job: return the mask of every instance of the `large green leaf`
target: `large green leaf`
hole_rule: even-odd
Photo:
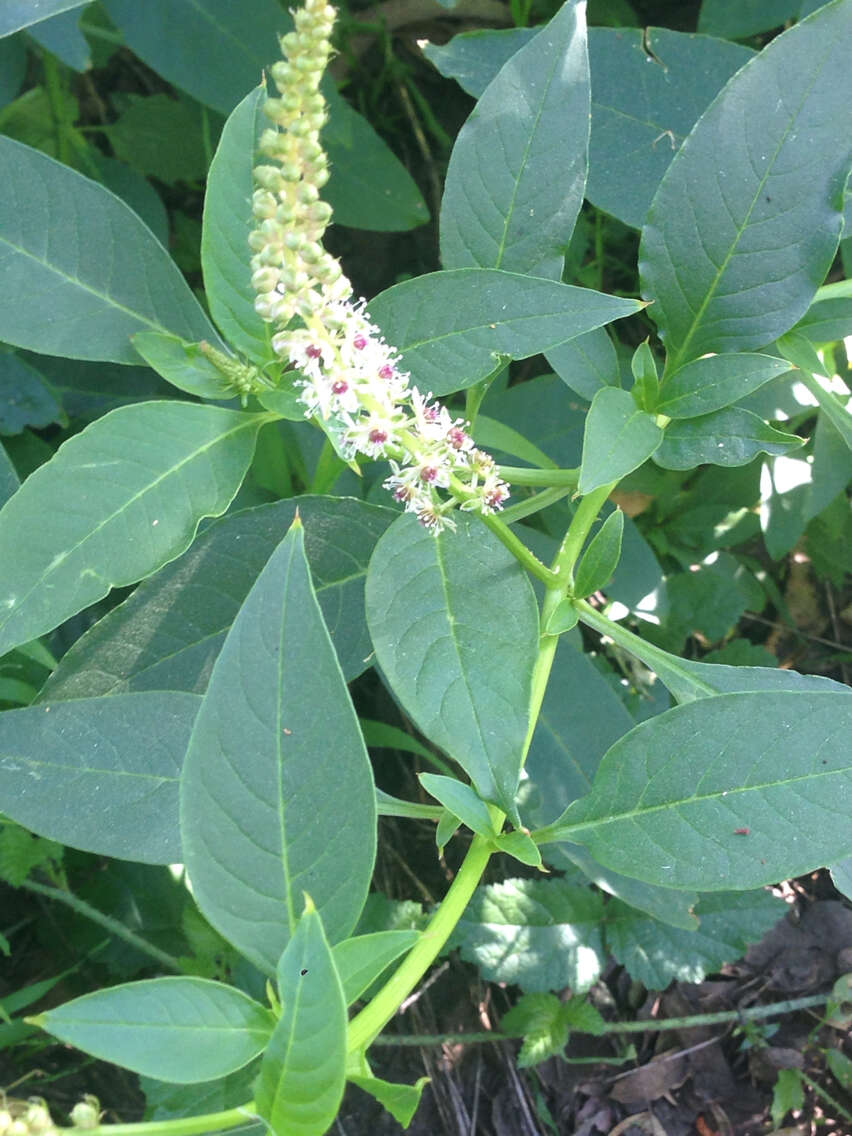
[[[604,961],[602,925],[603,897],[587,888],[573,886],[560,879],[543,880],[513,879],[477,890],[457,926],[451,943],[461,948],[462,957],[476,964],[486,980],[517,985],[526,991],[554,990],[569,986],[576,991],[586,991],[600,976]]]
[[[598,28],[590,30],[589,49],[592,80],[592,119],[587,196],[592,203],[635,228],[641,228],[657,187],[681,144],[705,109],[731,76],[754,55],[750,49],[707,36],[698,36],[660,28]]]
[[[277,967],[278,983],[283,1012],[263,1057],[256,1092],[257,1110],[272,1132],[288,1136],[320,1136],[327,1131],[338,1110],[345,1085],[346,1053],[346,1005],[342,987],[319,915],[309,900],[304,914]]]
[[[579,484],[580,493],[585,494],[611,482],[616,482],[638,467],[658,449],[663,439],[663,432],[656,422],[654,416],[640,409],[630,393],[613,387],[603,387],[595,395],[586,420]]]
[[[656,412],[672,418],[693,418],[719,410],[744,398],[767,382],[791,369],[787,361],[766,355],[729,353],[702,358],[687,364],[668,376],[661,388],[659,400],[655,408]]]
[[[322,196],[333,206],[335,223],[375,231],[404,231],[425,223],[429,218],[429,212],[416,184],[405,167],[364,117],[356,112],[337,91],[328,78],[321,86],[329,105],[329,118],[320,139],[328,154],[331,176]]]
[[[420,932],[412,929],[382,931],[353,937],[336,944],[333,950],[334,961],[343,987],[346,1003],[350,1004],[358,999],[392,962],[416,944],[420,937]]]
[[[694,911],[700,919],[699,928],[690,930],[669,926],[616,900],[605,908],[605,934],[607,948],[636,981],[641,982],[648,990],[663,990],[673,981],[698,983],[707,974],[740,957],[750,943],[758,942],[789,910],[784,902],[764,889],[745,892],[720,892],[702,896]]]
[[[6,0],[0,18],[0,36],[4,37],[49,18],[58,13],[83,6],[88,0],[38,0],[38,4],[30,0]]]
[[[301,523],[295,522],[248,594],[218,656],[194,729],[181,780],[181,825],[185,859],[197,901],[208,919],[255,964],[270,971],[294,933],[303,889],[312,895],[333,942],[345,937],[355,924],[366,897],[375,854],[376,810],[372,772],[352,704],[310,581]]]
[[[728,467],[747,465],[758,453],[785,454],[802,446],[803,440],[796,435],[776,430],[757,415],[741,407],[731,406],[699,417],[676,419],[666,428],[662,442],[653,454],[654,461],[664,469],[687,470],[705,463]]]
[[[387,340],[403,353],[403,366],[411,372],[414,384],[441,396],[470,386],[493,373],[502,358],[523,359],[638,310],[641,303],[551,281],[493,269],[468,268],[427,274],[391,287],[371,301],[370,312]]]
[[[227,115],[245,95],[257,85],[263,69],[281,56],[277,36],[291,30],[292,20],[276,0],[242,0],[237,6],[230,0],[147,0],[143,6],[132,0],[104,0],[104,6],[111,20],[123,34],[128,47],[165,79],[203,103]]]
[[[517,561],[479,521],[460,513],[457,528],[435,538],[409,515],[398,518],[378,542],[369,568],[366,589],[367,616],[377,659],[393,690],[423,733],[458,761],[468,773],[482,796],[512,813],[521,765],[521,754],[528,724],[531,675],[538,647],[538,612],[530,583]]]
[[[262,112],[262,104],[267,94],[262,83],[248,94],[233,111],[225,124],[208,176],[202,227],[201,257],[206,295],[212,316],[230,345],[256,362],[263,364],[273,357],[270,326],[255,311],[250,265],[249,233],[255,226],[251,205],[253,186],[252,171],[256,158],[259,133],[270,122]]]
[[[641,227],[660,180],[686,135],[727,80],[754,54],[749,48],[717,39],[658,28],[645,29],[593,27],[587,32],[591,79],[591,128],[586,196],[595,205],[635,228]],[[478,99],[509,59],[524,46],[539,29],[484,30],[457,35],[446,45],[427,44],[424,52],[442,74],[456,79],[469,94]]]
[[[223,517],[203,531],[183,557],[141,584],[123,604],[113,610],[69,648],[43,690],[41,699],[65,699],[140,690],[184,690],[200,694],[206,689],[215,660],[243,601],[298,510],[305,524],[305,548],[317,597],[345,678],[350,681],[365,669],[372,650],[364,613],[364,585],[369,559],[378,538],[397,515],[395,511],[348,498],[304,496],[268,504]]]
[[[172,260],[147,227],[129,207],[103,187],[37,151],[5,137],[0,137],[0,265],[5,286],[0,318],[0,338],[12,344],[48,354],[125,363],[139,363],[129,336],[143,330],[170,331],[188,340],[211,339],[218,343],[218,336]]]
[[[0,654],[44,633],[108,593],[110,588],[135,583],[188,548],[201,518],[223,513],[237,491],[250,462],[258,430],[265,416],[177,402],[150,402],[116,409],[68,440],[51,460],[34,472],[0,512]]]
[[[166,864],[181,861],[177,790],[179,776],[200,699],[185,693],[163,691],[45,704],[7,711],[0,716],[0,812],[38,834],[90,852],[147,863]]]
[[[698,23],[699,31],[732,39],[745,38],[782,26],[789,19],[798,16],[803,0],[703,0]]]
[[[456,139],[447,174],[441,214],[441,255],[444,268],[491,267],[530,275],[560,277],[563,253],[569,242],[584,194],[589,127],[590,92],[584,9],[573,0],[568,0],[538,35],[511,58],[488,87]]]
[[[546,353],[547,362],[564,383],[583,398],[591,400],[602,386],[620,386],[620,373],[618,359],[612,341],[604,328],[599,328],[550,349]]]
[[[247,1064],[264,1049],[275,1027],[274,1014],[237,989],[218,982],[192,977],[166,977],[114,986],[76,999],[39,1016],[38,1024],[62,1041],[92,1055],[150,1077],[177,1083],[195,1083],[222,1077]]]
[[[4,350],[0,355],[0,435],[6,436],[19,434],[27,427],[40,429],[62,420],[61,408],[55,396],[36,369],[14,352]]]
[[[590,795],[572,804],[547,833],[549,838],[583,843],[601,863],[629,876],[667,887],[717,891],[735,886],[745,889],[803,873],[851,854],[852,838],[847,818],[852,804],[852,760],[848,745],[852,727],[852,699],[833,694],[784,692],[722,695],[681,705],[641,724],[613,746],[604,757]]]
[[[710,351],[746,351],[766,344],[790,328],[804,314],[833,259],[841,229],[843,188],[849,169],[850,146],[845,112],[852,100],[852,71],[848,66],[846,46],[852,33],[852,2],[836,0],[774,40],[736,75],[704,114],[667,171],[652,204],[642,238],[640,265],[644,295],[655,302],[652,311],[668,350],[670,369]]]

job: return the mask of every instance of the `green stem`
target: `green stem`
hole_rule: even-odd
[[[462,915],[479,883],[492,852],[488,841],[476,835],[453,882],[421,938],[387,982],[365,1008],[350,1021],[348,1033],[348,1051],[358,1052],[368,1047],[399,1008],[404,999],[412,992],[443,947]]]
[[[196,1136],[244,1125],[248,1122],[256,1123],[258,1119],[254,1101],[249,1101],[243,1106],[218,1112],[159,1121],[145,1121],[137,1123],[100,1125],[94,1128],[84,1130],[79,1128],[59,1128],[60,1132],[74,1133],[79,1136],[85,1131],[87,1136],[152,1136]]]
[[[833,391],[827,389],[809,372],[800,368],[800,379],[812,395],[813,394],[822,410],[831,421],[848,445],[852,446],[852,417],[849,410]]]
[[[514,504],[503,509],[500,514],[501,521],[505,524],[515,523],[550,506],[573,492],[572,486],[544,489],[530,497],[518,501]]]
[[[826,1090],[805,1073],[799,1070],[799,1074],[804,1082],[820,1097],[830,1105],[838,1114],[843,1116],[847,1121],[852,1122],[852,1114]]]
[[[497,466],[500,477],[512,485],[517,485],[539,487],[564,487],[576,489],[579,479],[579,469],[541,469],[522,467],[504,466]]]
[[[561,580],[557,572],[545,566],[507,525],[504,521],[491,514],[480,514],[482,521],[512,553],[526,569],[550,587],[559,584]]]
[[[578,506],[555,563],[555,569],[563,578],[572,583],[575,566],[592,526],[604,504],[617,483],[614,482],[600,487],[584,496]]]
[[[184,969],[176,958],[137,935],[118,921],[98,910],[70,892],[29,880],[19,885],[23,889],[39,894],[67,905],[79,914],[99,925],[114,935],[161,964],[165,969],[182,974]],[[111,1126],[110,1131],[115,1131]]]
[[[660,1032],[763,1019],[825,1004],[831,996],[824,994],[807,996],[768,1005],[752,1007],[744,1010],[724,1011],[673,1018],[604,1023],[596,1034],[605,1034]],[[523,1032],[503,1033],[492,1031],[446,1035],[381,1035],[375,1039],[375,1044],[381,1046],[422,1046],[446,1043],[482,1043],[517,1039],[524,1036]]]

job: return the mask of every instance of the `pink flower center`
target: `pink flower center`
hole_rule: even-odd
[[[381,428],[375,427],[370,432],[368,436],[371,443],[378,444],[384,444],[388,438],[387,432]]]
[[[359,334],[354,338],[353,342],[353,346],[358,350],[363,350],[367,345],[367,338],[363,334]]]
[[[322,354],[321,348],[313,344],[308,346],[306,350],[306,354],[308,357],[313,359],[320,358]]]
[[[452,447],[458,450],[462,449],[468,441],[468,437],[462,429],[454,426],[450,428],[447,434],[447,440]]]
[[[336,395],[340,395],[345,393],[348,391],[349,387],[348,383],[344,380],[338,380],[332,384],[332,392]]]
[[[395,375],[395,368],[389,364],[384,364],[379,371],[379,377],[385,380],[389,380]]]
[[[438,478],[438,467],[433,465],[426,465],[420,468],[420,478],[427,483],[432,483]]]
[[[507,490],[502,486],[498,486],[487,494],[485,498],[486,504],[490,507],[496,509],[500,509],[508,496]]]

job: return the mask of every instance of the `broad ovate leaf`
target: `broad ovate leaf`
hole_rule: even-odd
[[[584,495],[602,486],[619,480],[638,467],[658,449],[663,439],[663,432],[652,415],[639,408],[630,393],[614,387],[603,387],[595,395],[586,420],[578,491]]]
[[[468,387],[492,374],[504,359],[523,359],[640,310],[641,302],[516,273],[484,268],[464,268],[422,275],[389,288],[370,302],[370,313],[389,343],[398,348],[416,386],[440,396]]]
[[[589,130],[590,95],[584,5],[568,0],[534,39],[512,56],[484,93],[457,137],[448,168],[441,215],[441,257],[445,268],[489,267],[540,276],[561,276],[561,263],[583,198]]]
[[[0,717],[0,812],[40,835],[92,853],[146,863],[165,864],[181,861],[181,848],[178,815],[178,781],[200,698],[171,690],[34,705],[4,712]]]
[[[127,205],[102,186],[36,150],[5,137],[0,137],[0,265],[5,293],[0,314],[0,338],[9,343],[47,354],[131,364],[139,362],[129,338],[139,331],[168,331],[188,341],[211,339],[219,345],[218,336],[173,261],[149,229]]]
[[[792,327],[807,310],[834,257],[842,225],[843,189],[849,171],[850,143],[846,120],[852,89],[846,46],[852,33],[852,3],[837,0],[777,38],[736,74],[700,119],[668,169],[655,196],[643,232],[639,262],[644,297],[655,302],[651,311],[666,345],[671,370],[710,351],[748,351],[767,344]]]
[[[852,803],[852,757],[848,743],[852,727],[852,699],[832,693],[767,693],[726,694],[681,705],[637,726],[610,749],[603,758],[590,795],[572,804],[547,833],[547,839],[569,840],[584,845],[602,864],[626,875],[667,887],[715,891],[736,885],[746,889],[807,872],[852,853],[852,831],[847,821]]]
[[[236,988],[196,977],[166,977],[114,986],[76,999],[39,1016],[38,1023],[58,1039],[96,1057],[149,1077],[185,1084],[220,1078],[247,1064],[266,1048],[276,1023],[273,1013]]]
[[[206,527],[183,556],[140,584],[130,597],[100,620],[68,650],[40,693],[40,700],[67,699],[142,690],[183,690],[203,695],[220,648],[245,598],[298,510],[305,524],[305,549],[317,598],[346,681],[352,680],[368,666],[371,647],[364,611],[364,584],[370,555],[380,535],[397,516],[393,510],[350,498],[300,496],[229,514]]]
[[[223,513],[235,495],[252,458],[257,434],[266,416],[201,405],[164,401],[125,406],[114,410],[65,442],[53,457],[30,476],[0,513],[0,654],[41,635],[117,587],[131,584],[157,570],[189,547],[201,518]]]
[[[220,651],[192,735],[181,782],[181,825],[185,860],[199,906],[213,925],[259,967],[271,971],[296,929],[303,891],[310,891],[332,942],[345,938],[356,922],[365,901],[375,855],[376,809],[372,772],[352,704],[311,583],[301,522],[297,520],[274,552],[241,607]]]
[[[538,614],[532,587],[517,561],[479,521],[459,513],[457,530],[443,532],[437,539],[408,514],[398,519],[378,542],[369,568],[366,590],[367,619],[379,663],[397,697],[425,735],[454,758],[467,771],[482,797],[512,813],[521,767],[521,756],[528,723],[531,676],[538,645]]]

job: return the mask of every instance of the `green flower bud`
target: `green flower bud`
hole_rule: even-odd
[[[261,188],[274,192],[278,192],[284,187],[284,183],[280,173],[276,167],[265,165],[261,165],[254,168],[254,179]]]
[[[89,1129],[98,1127],[100,1120],[100,1105],[96,1097],[87,1094],[82,1101],[78,1102],[72,1110],[70,1115],[72,1123],[76,1128]]]
[[[13,1122],[12,1114],[5,1108],[0,1109],[0,1110],[0,1136],[4,1136]]]
[[[279,282],[280,276],[278,271],[270,265],[259,269],[252,274],[252,285],[255,291],[261,293],[271,292],[275,290]]]
[[[275,63],[270,69],[271,75],[282,96],[294,81],[296,77],[296,73],[288,61],[280,60]]]
[[[317,187],[309,183],[303,182],[298,189],[298,200],[303,204],[311,204],[319,200],[319,193]]]
[[[274,195],[265,190],[256,190],[252,197],[252,211],[254,216],[260,220],[271,218],[275,216],[277,208],[277,200]]]
[[[52,1127],[52,1120],[48,1109],[44,1101],[39,1098],[32,1098],[23,1119],[32,1134],[42,1133]]]

